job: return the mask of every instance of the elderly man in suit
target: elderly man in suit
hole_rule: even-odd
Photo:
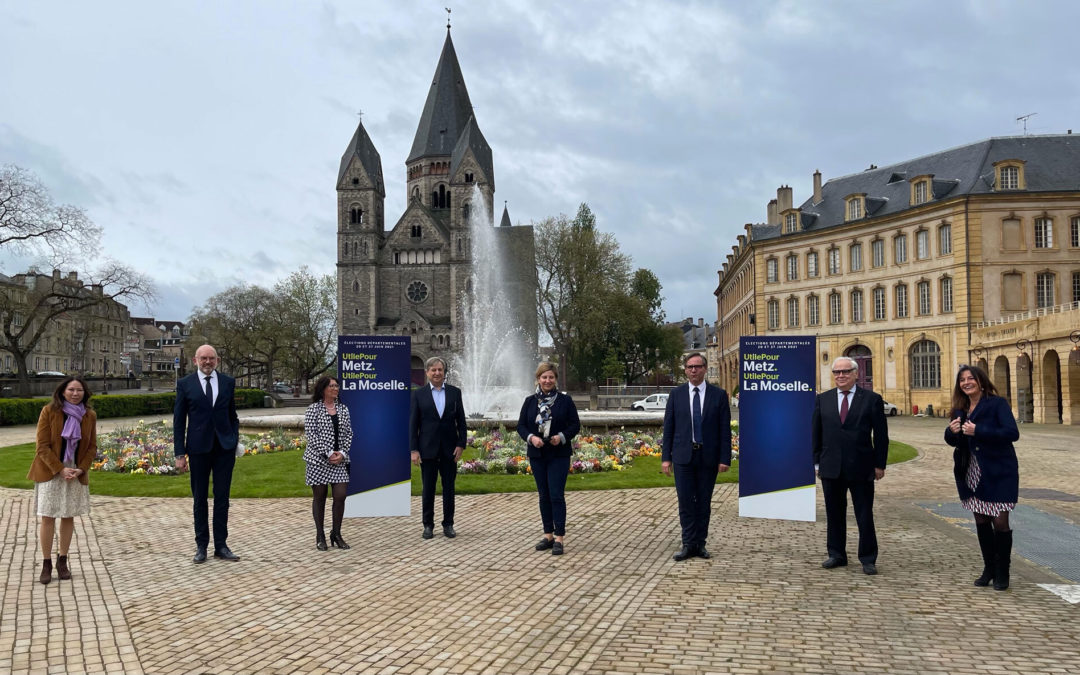
[[[711,499],[718,472],[726,472],[730,467],[732,445],[729,399],[724,389],[705,383],[706,358],[698,352],[685,357],[684,367],[689,383],[671,390],[668,398],[663,425],[662,471],[670,476],[673,465],[682,533],[682,547],[672,558],[678,562],[696,556],[706,559],[712,557],[705,546],[711,511]]]
[[[433,539],[434,517],[434,503],[437,479],[441,476],[443,511],[442,527],[444,535],[449,538],[457,537],[454,527],[455,503],[454,485],[459,461],[467,441],[466,421],[460,389],[445,383],[446,363],[441,357],[431,357],[424,363],[429,386],[414,388],[411,400],[409,430],[410,451],[413,463],[420,466],[422,479],[422,499],[423,539]]]
[[[227,548],[229,497],[236,450],[239,439],[239,424],[234,401],[235,380],[217,371],[218,357],[216,350],[211,345],[202,345],[196,351],[193,361],[198,371],[178,380],[174,416],[174,449],[177,469],[182,472],[189,470],[193,500],[194,525],[197,550],[193,560],[196,564],[205,562],[210,536],[207,499],[211,474],[213,478],[213,523],[214,557],[230,561],[239,561],[238,557]]]
[[[812,445],[817,474],[821,479],[827,518],[827,558],[821,565],[828,569],[847,565],[846,536],[847,493],[850,492],[859,532],[858,556],[865,574],[877,574],[876,562],[878,549],[873,518],[874,483],[884,477],[889,445],[888,428],[881,396],[873,391],[855,387],[859,364],[847,357],[838,357],[831,366],[836,387],[817,395],[812,417]]]

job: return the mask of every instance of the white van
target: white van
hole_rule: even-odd
[[[668,398],[668,394],[654,394],[649,396],[644,399],[633,402],[630,406],[631,410],[640,411],[646,411],[665,410]]]

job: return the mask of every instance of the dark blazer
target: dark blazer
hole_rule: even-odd
[[[342,453],[346,462],[350,461],[349,453],[353,437],[350,414],[347,407],[338,400],[336,407],[338,426],[338,444],[336,449],[334,443],[335,439],[333,421],[324,404],[320,401],[309,405],[304,414],[304,430],[307,443],[303,456],[304,462],[328,466],[334,466],[328,461],[329,453],[336,450]]]
[[[986,502],[1014,503],[1018,501],[1018,487],[1019,483],[1018,462],[1013,442],[1019,440],[1019,431],[1007,400],[999,396],[986,396],[981,398],[971,414],[958,410],[953,410],[950,420],[960,417],[962,421],[968,420],[976,425],[974,436],[955,434],[947,426],[944,437],[946,443],[958,449],[954,454],[954,475],[960,500],[964,500],[974,496]],[[969,452],[978,464],[981,476],[977,488],[974,492],[967,486],[966,477],[968,458],[961,454]]]
[[[413,390],[410,405],[409,436],[410,451],[418,451],[423,459],[434,459],[440,452],[452,454],[456,447],[465,447],[467,443],[467,430],[461,392],[459,388],[444,383],[445,403],[443,415],[440,419],[434,400],[430,383]]]
[[[724,389],[704,382],[705,390],[702,407],[702,460],[707,464],[731,464],[732,446],[729,397]],[[687,464],[692,461],[693,426],[689,385],[685,384],[671,390],[668,396],[663,424],[662,461],[672,461],[678,464]]]
[[[39,416],[36,438],[36,452],[27,478],[35,482],[47,482],[63,470],[63,450],[65,442],[61,435],[65,421],[65,416],[62,410],[54,408],[51,404],[46,404]],[[80,424],[81,436],[75,455],[75,463],[83,472],[77,479],[84,485],[88,484],[88,473],[97,453],[96,434],[96,413],[88,407]]]
[[[564,393],[558,392],[552,405],[551,414],[550,437],[562,434],[566,441],[556,445],[552,445],[546,441],[542,448],[536,448],[528,442],[528,436],[533,435],[541,436],[541,432],[536,420],[539,409],[538,397],[534,394],[526,398],[519,414],[517,430],[521,438],[526,441],[528,457],[538,457],[546,452],[549,457],[570,457],[572,453],[572,439],[580,432],[580,424],[578,412],[572,398]]]
[[[814,458],[820,477],[828,479],[871,480],[875,477],[874,468],[886,469],[889,443],[887,420],[884,413],[882,397],[873,391],[856,387],[852,396],[845,423],[840,423],[837,389],[833,388],[816,396],[812,418],[812,445]]]
[[[215,435],[223,450],[234,450],[238,444],[239,424],[234,401],[235,382],[233,378],[218,372],[218,392],[215,403],[211,405],[205,394],[205,383],[199,370],[178,380],[174,416],[174,451],[176,456],[191,454],[203,454],[211,452]]]

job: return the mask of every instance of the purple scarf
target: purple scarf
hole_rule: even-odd
[[[60,436],[66,440],[65,449],[63,459],[65,463],[75,462],[75,453],[81,438],[81,423],[86,411],[85,405],[81,403],[76,405],[64,400],[62,407],[63,413],[67,416]]]

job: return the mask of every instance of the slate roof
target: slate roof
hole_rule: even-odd
[[[450,35],[448,31],[442,52],[424,108],[407,162],[429,156],[447,156],[452,154],[460,136],[472,114],[472,107]]]
[[[803,231],[816,231],[844,224],[846,204],[844,198],[852,194],[865,194],[868,217],[891,215],[911,208],[909,178],[933,174],[931,204],[935,200],[994,192],[995,162],[1010,159],[1023,160],[1026,188],[1021,193],[1069,191],[1080,191],[1080,134],[996,137],[894,164],[832,179],[822,185],[822,201],[814,205],[812,197],[800,205]],[[752,237],[757,241],[781,236],[782,227],[778,225],[753,226]]]
[[[492,155],[491,149],[479,128],[474,116],[470,115],[452,154],[449,174],[454,177],[468,150],[471,150],[483,173],[486,180],[494,191],[494,177]]]
[[[385,193],[381,163],[381,158],[361,121],[345,152],[342,156],[339,169],[338,184],[340,185],[353,158],[358,157],[369,178],[376,188],[376,193],[385,198]]]

